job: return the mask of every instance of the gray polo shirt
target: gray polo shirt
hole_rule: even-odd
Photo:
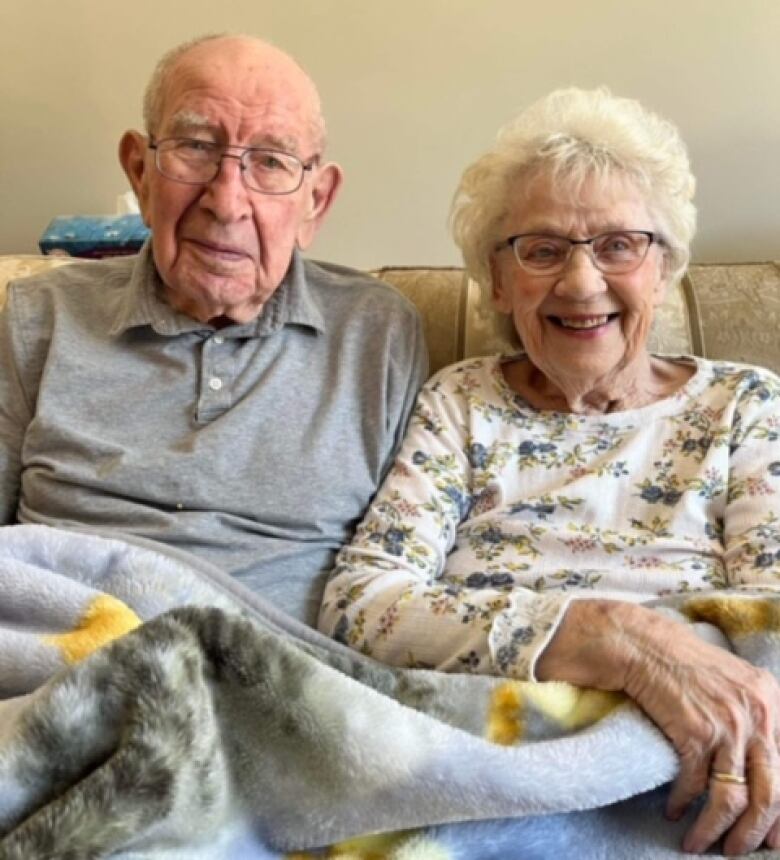
[[[139,256],[72,265],[9,285],[6,305],[0,313],[0,517],[3,524],[18,522],[87,528],[114,535],[128,533],[195,553],[225,570],[290,614],[314,624],[325,574],[338,547],[347,540],[385,472],[397,446],[427,364],[420,322],[415,308],[392,288],[352,270],[294,258],[287,276],[256,321],[217,330],[174,311],[159,298],[159,278],[146,246]]]

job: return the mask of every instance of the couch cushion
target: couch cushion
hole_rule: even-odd
[[[687,276],[692,286],[692,323],[701,333],[701,352],[710,358],[744,362],[767,367],[780,374],[780,262],[723,265],[709,264],[691,266]]]

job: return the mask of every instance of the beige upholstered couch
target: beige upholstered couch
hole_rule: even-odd
[[[704,356],[762,365],[780,373],[780,263],[723,264],[693,265],[679,286],[672,291],[657,315],[651,345],[654,350],[669,353],[693,353]],[[418,306],[423,316],[430,354],[432,371],[461,358],[509,349],[514,346],[504,317],[480,312],[480,290],[459,268],[387,267],[373,273],[399,288]],[[25,256],[0,256],[0,306],[3,302],[6,281],[57,265],[68,264],[68,258]]]

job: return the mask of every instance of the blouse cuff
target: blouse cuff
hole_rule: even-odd
[[[493,663],[500,674],[523,681],[538,681],[536,674],[536,664],[560,626],[572,600],[592,600],[595,596],[602,600],[625,600],[625,596],[606,592],[595,594],[591,591],[585,592],[564,591],[551,594],[535,595],[529,599],[528,593],[518,592],[511,597],[507,608],[496,617],[488,637],[488,645]]]
[[[529,596],[527,592],[520,592],[512,596],[506,609],[496,616],[489,635],[489,648],[493,664],[500,674],[522,680],[536,681],[535,670],[537,661],[557,630],[572,599],[592,597],[591,593],[579,595],[567,592]]]

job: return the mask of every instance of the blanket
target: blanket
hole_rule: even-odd
[[[0,858],[7,860],[118,858],[125,860],[273,860],[329,857],[358,860],[485,860],[492,858],[680,858],[679,844],[696,810],[678,822],[665,821],[662,804],[678,763],[670,744],[631,702],[621,696],[557,684],[529,684],[498,678],[387,668],[286,617],[210,565],[190,556],[136,540],[121,541],[83,532],[24,525],[0,528]],[[728,646],[758,665],[780,670],[780,599],[718,593],[671,598],[658,608],[725,634]]]

